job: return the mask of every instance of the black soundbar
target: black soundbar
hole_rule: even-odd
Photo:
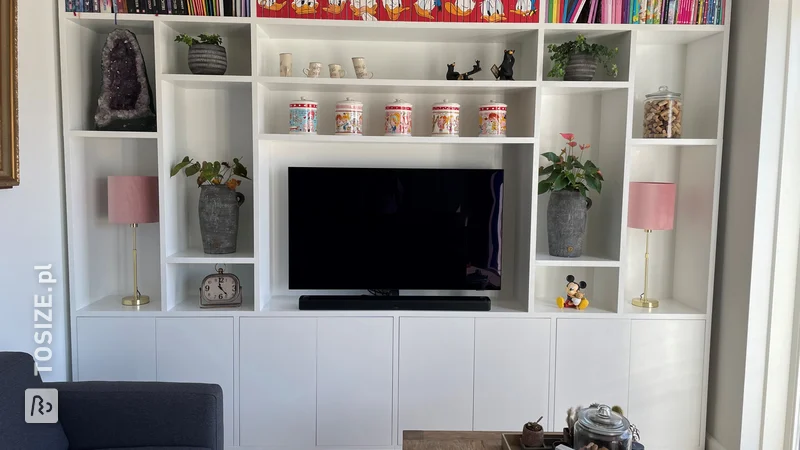
[[[361,295],[301,295],[299,301],[299,310],[412,310],[435,311],[490,311],[491,307],[490,298],[485,296],[383,296]]]

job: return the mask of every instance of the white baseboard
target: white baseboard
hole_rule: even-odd
[[[706,450],[727,450],[712,436],[707,434],[706,437]]]

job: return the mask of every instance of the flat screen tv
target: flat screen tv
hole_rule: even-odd
[[[464,169],[408,169],[292,167],[288,170],[289,220],[289,289],[496,290],[501,286],[502,207],[504,170]]]

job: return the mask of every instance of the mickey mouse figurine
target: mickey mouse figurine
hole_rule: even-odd
[[[572,308],[580,310],[583,310],[588,307],[589,303],[582,290],[587,287],[587,283],[584,281],[576,282],[574,275],[568,275],[566,278],[567,282],[566,289],[567,298],[561,297],[557,297],[557,304],[559,308]]]

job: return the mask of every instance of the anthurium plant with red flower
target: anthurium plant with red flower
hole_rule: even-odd
[[[546,177],[538,182],[538,193],[542,194],[551,191],[570,190],[580,192],[585,198],[589,189],[600,193],[604,179],[600,169],[590,160],[584,160],[584,152],[590,148],[590,144],[578,144],[573,133],[559,133],[568,142],[558,155],[552,151],[541,155],[552,163],[548,166],[540,166],[538,172],[540,177]]]

